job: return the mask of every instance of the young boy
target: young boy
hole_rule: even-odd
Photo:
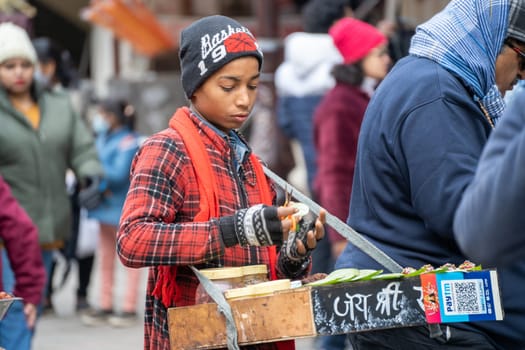
[[[267,264],[272,278],[301,278],[308,273],[311,261],[310,254],[324,234],[325,213],[321,212],[312,231],[303,227],[296,236],[289,234],[291,223],[286,217],[296,212],[293,208],[272,206],[276,194],[269,185],[258,160],[251,152],[247,144],[236,131],[247,119],[254,105],[263,57],[256,41],[248,29],[232,19],[222,16],[211,16],[200,19],[181,32],[180,57],[183,88],[191,106],[178,109],[170,121],[169,128],[154,135],[145,141],[132,163],[130,189],[123,209],[117,243],[118,252],[123,264],[132,267],[151,267],[147,290],[145,317],[145,349],[165,350],[170,349],[166,308],[193,304],[198,281],[188,265],[204,268],[261,264]],[[254,348],[277,349],[274,343]],[[275,245],[281,246],[276,254]]]

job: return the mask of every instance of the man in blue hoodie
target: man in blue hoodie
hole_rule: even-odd
[[[409,56],[399,61],[379,86],[368,107],[360,132],[348,223],[402,266],[417,268],[427,263],[436,267],[448,263],[461,264],[466,258],[455,240],[453,232],[454,214],[465,189],[472,180],[480,154],[492,130],[497,124],[504,109],[503,94],[524,76],[523,57],[515,50],[525,50],[525,0],[452,0],[445,9],[417,28],[410,47]],[[459,323],[441,325],[442,335],[430,338],[427,327],[416,327],[358,333],[349,336],[354,349],[409,349],[414,348],[437,349],[523,349],[525,342],[525,302],[519,287],[525,280],[525,262],[510,269],[499,269],[501,293],[506,320],[495,322]],[[353,245],[349,244],[338,260],[336,267],[377,268],[381,266]]]

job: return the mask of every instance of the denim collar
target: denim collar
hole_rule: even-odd
[[[241,165],[249,154],[249,149],[248,147],[234,130],[231,130],[227,133],[219,129],[211,123],[205,118],[191,105],[189,110],[197,117],[206,125],[215,132],[222,138],[231,146],[235,153],[234,161],[237,172],[241,172]]]

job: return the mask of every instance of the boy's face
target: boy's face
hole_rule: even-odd
[[[211,123],[224,132],[240,128],[247,119],[254,105],[256,97],[256,93],[260,77],[258,60],[255,57],[247,56],[233,60],[209,77],[194,93],[191,99],[193,105],[200,114]]]

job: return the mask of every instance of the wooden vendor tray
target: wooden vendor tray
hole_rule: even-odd
[[[228,300],[236,325],[239,345],[255,344],[323,335],[332,335],[381,329],[416,326],[430,323],[463,322],[489,320],[499,320],[503,319],[496,270],[483,271],[464,273],[460,272],[437,274],[426,276],[407,277],[389,280],[373,280],[343,283],[325,286],[309,286],[275,292],[270,295]],[[226,348],[226,318],[219,312],[216,304],[211,303],[168,309],[168,316],[171,350],[202,349]],[[464,293],[465,289],[471,288],[472,293]],[[490,294],[483,289],[490,290]]]

